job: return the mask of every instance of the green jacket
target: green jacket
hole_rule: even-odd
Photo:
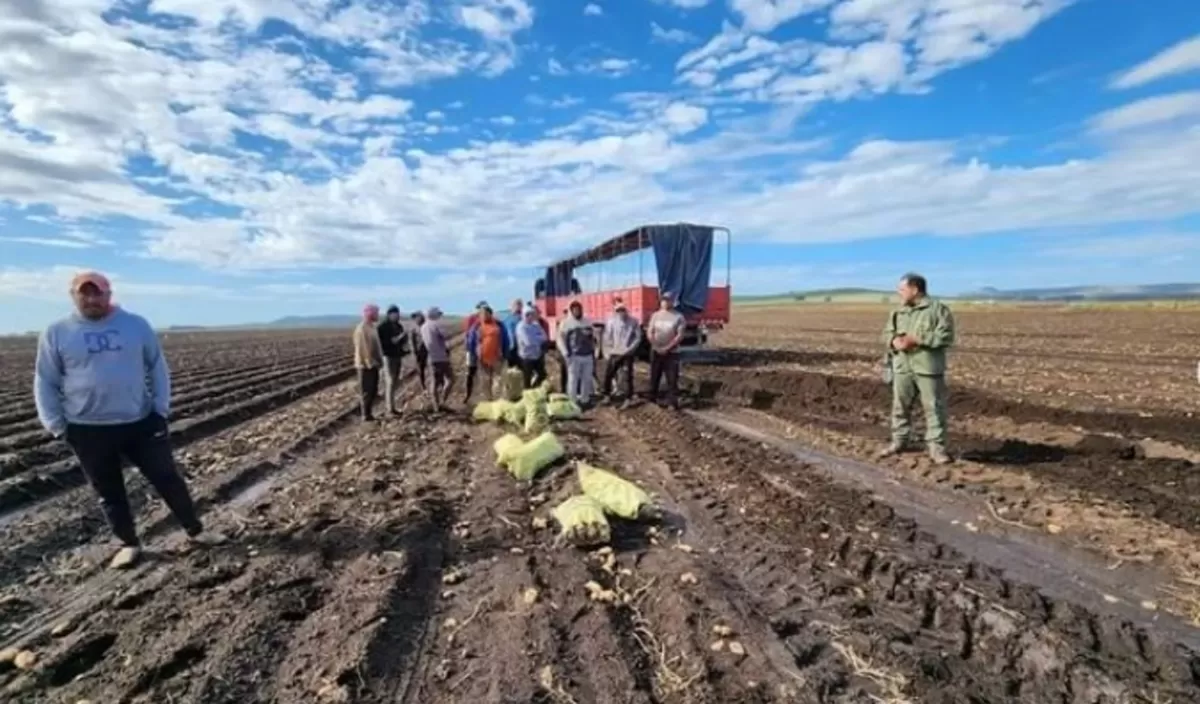
[[[955,323],[950,309],[943,303],[925,296],[913,306],[902,306],[889,315],[883,338],[889,352],[894,373],[939,376],[946,372],[946,350],[955,343]],[[891,348],[892,339],[907,334],[916,338],[920,346],[904,352],[897,352]]]

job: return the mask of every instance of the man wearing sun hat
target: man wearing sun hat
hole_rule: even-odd
[[[98,272],[83,272],[72,279],[69,290],[77,312],[48,326],[39,339],[35,368],[34,394],[39,420],[52,435],[65,441],[76,456],[87,480],[98,496],[111,529],[122,545],[109,564],[115,569],[131,568],[141,556],[141,545],[124,481],[123,460],[132,462],[160,495],[193,543],[210,546],[225,543],[225,535],[204,530],[185,480],[177,470],[172,453],[168,425],[171,391],[170,373],[156,333],[145,319],[112,304],[112,288],[107,278]]]

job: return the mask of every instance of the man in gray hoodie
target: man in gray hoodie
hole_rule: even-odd
[[[594,391],[594,381],[596,338],[592,323],[583,316],[582,304],[578,301],[571,301],[569,308],[569,314],[562,322],[559,329],[557,344],[559,350],[566,362],[568,379],[566,394],[582,407],[590,405]]]
[[[619,373],[623,378],[624,407],[628,407],[634,398],[633,375],[635,358],[642,339],[642,332],[638,321],[628,314],[626,305],[620,298],[614,302],[614,311],[606,323],[602,339],[602,348],[607,359],[602,386],[602,395],[610,399],[612,395],[614,382]]]
[[[110,528],[122,545],[109,564],[113,569],[131,568],[141,556],[142,549],[124,481],[123,459],[134,464],[161,497],[193,543],[214,547],[227,541],[224,535],[204,529],[185,481],[174,463],[168,424],[171,395],[170,373],[157,335],[145,319],[112,305],[109,279],[96,272],[85,272],[73,278],[70,291],[77,313],[50,325],[39,338],[35,371],[34,394],[39,420],[48,432],[66,443],[75,454],[85,477],[98,496]]]

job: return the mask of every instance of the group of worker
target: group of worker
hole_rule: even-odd
[[[169,430],[171,378],[158,335],[146,320],[113,304],[109,279],[91,270],[73,277],[69,290],[76,313],[49,325],[38,340],[33,389],[39,420],[48,432],[68,445],[100,502],[111,530],[121,544],[109,563],[112,568],[132,568],[143,553],[124,481],[123,462],[134,464],[165,502],[194,545],[218,546],[228,538],[203,526],[187,484],[175,465]],[[561,371],[560,384],[573,399],[586,406],[592,401],[597,352],[606,358],[602,395],[610,399],[614,380],[622,374],[624,402],[633,400],[632,368],[644,334],[651,353],[650,401],[657,401],[662,380],[667,379],[667,403],[678,408],[679,349],[686,321],[666,294],[644,330],[618,300],[597,341],[596,327],[584,317],[581,303],[571,302],[568,315],[553,334],[537,308],[515,300],[507,316],[501,321],[484,301],[465,323],[468,377],[465,401],[469,401],[475,377],[482,371],[490,386],[502,364],[521,369],[526,387],[545,380],[547,354],[557,355]],[[947,305],[928,296],[925,278],[907,273],[897,287],[902,305],[890,314],[884,333],[886,375],[893,388],[892,441],[879,455],[888,458],[908,449],[911,439],[910,414],[919,399],[925,411],[927,453],[937,465],[952,461],[946,451],[946,350],[955,343],[955,321]],[[448,339],[438,307],[411,316],[412,328],[405,330],[398,307],[391,306],[382,322],[376,305],[367,306],[354,334],[355,362],[362,387],[362,417],[371,419],[382,369],[389,411],[396,412],[395,393],[404,355],[414,355],[420,384],[431,392],[434,408],[442,409],[454,382]],[[426,383],[426,366],[432,366],[432,384]]]
[[[597,334],[597,326],[584,316],[581,302],[571,301],[567,314],[554,332],[537,307],[516,298],[502,319],[486,301],[480,301],[463,323],[466,370],[463,404],[471,402],[477,380],[482,378],[487,399],[493,399],[505,368],[520,371],[524,389],[542,384],[548,378],[548,357],[558,362],[560,389],[582,407],[590,407],[596,398],[596,380],[601,381],[601,398],[612,403],[620,399],[624,408],[634,402],[633,367],[645,334],[650,347],[651,367],[650,401],[657,403],[664,379],[666,383],[665,401],[671,408],[679,408],[679,351],[687,320],[675,307],[674,297],[668,293],[661,296],[660,309],[651,316],[645,333],[622,299],[615,299],[612,312]],[[455,382],[442,310],[435,307],[411,315],[412,327],[406,330],[398,306],[390,306],[381,322],[377,304],[367,304],[353,333],[354,359],[361,391],[361,414],[364,421],[374,421],[381,376],[388,414],[401,415],[395,403],[404,357],[414,355],[418,382],[429,395],[433,411],[444,411]],[[601,377],[596,362],[598,355],[607,361]],[[618,397],[612,392],[619,377],[623,386]],[[433,365],[432,384],[427,381],[426,366]]]

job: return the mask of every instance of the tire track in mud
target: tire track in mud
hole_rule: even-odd
[[[438,611],[437,637],[431,639],[425,661],[428,667],[416,682],[409,701],[423,703],[492,701],[551,702],[621,702],[629,704],[650,704],[649,685],[625,664],[628,652],[606,615],[587,600],[583,585],[592,577],[582,556],[554,545],[549,532],[534,525],[534,517],[550,506],[541,480],[531,487],[522,486],[494,464],[490,443],[502,432],[486,425],[471,427],[458,442],[471,444],[472,452],[464,458],[447,461],[448,482],[464,491],[447,555],[446,574],[455,575],[443,589]]]
[[[354,373],[353,369],[341,369],[228,406],[206,416],[186,419],[171,425],[172,442],[177,449],[240,424],[280,406],[285,406],[312,394],[348,380]],[[0,520],[58,494],[83,486],[86,481],[75,459],[68,458],[22,474],[0,483]],[[59,454],[70,454],[64,447]]]
[[[294,378],[306,379],[325,378],[345,371],[344,360],[333,359],[322,363],[277,371],[271,374],[212,388],[197,389],[173,398],[172,420],[175,425],[209,411],[220,413],[222,409],[233,406],[242,401],[262,397],[281,388],[295,387]],[[0,453],[8,453],[0,467],[0,479],[14,476],[31,468],[70,456],[70,452],[64,443],[51,437],[34,421],[35,429],[0,440]]]
[[[82,638],[104,637],[106,655],[83,665],[75,664],[77,647],[38,635],[27,644],[44,649],[47,666],[16,686],[29,694],[31,702],[72,701],[82,696],[105,701],[243,702],[247,701],[312,702],[370,674],[369,661],[380,667],[395,656],[386,654],[421,622],[423,609],[412,609],[417,592],[437,584],[441,569],[436,547],[449,517],[437,494],[407,498],[412,471],[445,449],[436,443],[401,462],[389,457],[361,457],[360,443],[376,443],[391,430],[408,442],[418,439],[413,430],[365,426],[295,451],[300,471],[243,506],[242,535],[227,548],[170,555],[106,585],[97,604],[70,616]],[[81,682],[53,674],[84,668],[91,674]]]
[[[1141,515],[1188,531],[1200,532],[1200,477],[1196,465],[1184,459],[1146,458],[1131,441],[1099,435],[1086,436],[1078,445],[1060,446],[1014,439],[1000,440],[954,431],[953,417],[962,413],[981,413],[979,405],[959,409],[951,398],[951,445],[959,456],[974,463],[1023,473],[1085,496],[1102,497],[1132,508]],[[731,403],[749,407],[788,421],[886,442],[888,437],[886,413],[890,405],[890,393],[884,384],[808,373],[778,372],[758,373],[724,370],[719,377],[707,370],[688,370],[693,389],[701,402]],[[1180,417],[1171,419],[1139,418],[1142,430],[1152,437],[1171,437],[1185,419],[1197,428],[1200,422]],[[1030,415],[1012,417],[1015,422],[1029,421]],[[1124,427],[1120,421],[1109,427]],[[1190,433],[1194,444],[1197,430]],[[972,389],[960,393],[975,394]]]
[[[732,436],[700,429],[692,420],[649,407],[626,417],[625,428],[683,489],[691,527],[731,568],[713,573],[716,582],[738,581],[753,611],[769,616],[770,627],[786,644],[809,689],[821,701],[844,701],[864,693],[878,697],[912,697],[921,702],[949,702],[969,699],[1062,702],[1126,701],[1135,695],[1167,697],[1167,701],[1188,701],[1200,695],[1200,662],[1192,652],[1138,630],[1041,595],[984,566],[966,560],[862,494],[829,482],[784,456]],[[787,493],[763,478],[763,471],[783,476],[789,486]]]
[[[232,369],[210,367],[172,376],[174,416],[182,418],[186,412],[190,414],[193,400],[205,398],[211,394],[239,388],[259,386],[287,375],[306,372],[344,360],[344,353],[334,350],[328,350],[317,353],[299,355],[274,362],[246,366],[242,365]],[[13,438],[28,431],[35,431],[41,428],[30,392],[20,402],[29,406],[18,411],[0,414],[0,451],[10,451],[23,447],[27,440]],[[200,406],[199,411],[208,410]]]

